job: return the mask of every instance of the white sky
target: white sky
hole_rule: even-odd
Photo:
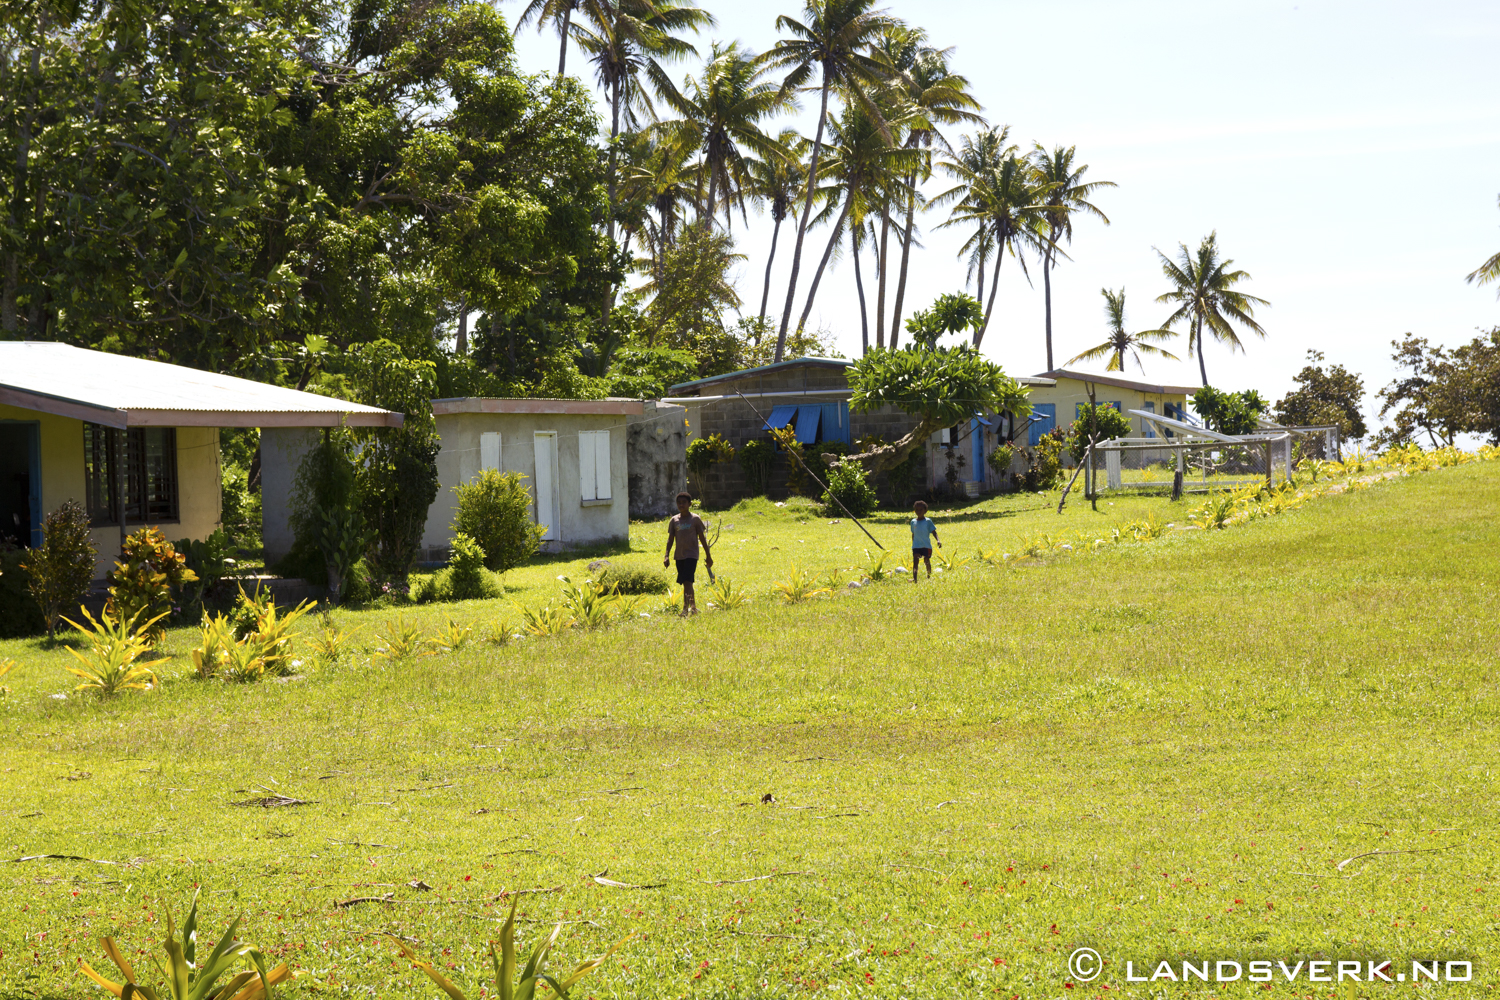
[[[926,29],[933,45],[956,47],[952,67],[969,78],[991,124],[1010,124],[1015,142],[1075,145],[1092,178],[1116,181],[1096,201],[1113,222],[1079,221],[1068,261],[1053,273],[1054,339],[1058,364],[1105,338],[1100,287],[1126,287],[1128,328],[1156,327],[1168,312],[1153,299],[1167,289],[1152,246],[1170,254],[1217,228],[1221,250],[1254,277],[1244,289],[1273,303],[1256,315],[1269,334],[1263,342],[1250,335],[1244,355],[1210,341],[1206,360],[1210,382],[1223,388],[1257,388],[1273,402],[1287,390],[1311,348],[1363,375],[1369,395],[1391,379],[1390,342],[1409,331],[1452,346],[1500,323],[1495,286],[1468,286],[1463,278],[1500,247],[1500,4],[1479,2],[1201,2],[890,0],[890,12]],[[1032,289],[1008,258],[984,351],[1016,376],[1045,369],[1041,275]],[[905,315],[964,284],[959,230],[937,230],[945,211],[918,216],[926,249],[913,251]],[[700,41],[737,39],[758,52],[774,44],[776,14],[801,15],[797,6],[700,0],[719,20]],[[853,273],[847,258],[823,279],[812,323],[833,329],[842,353],[857,357],[861,331]],[[757,312],[772,220],[752,215],[748,233],[736,223],[739,251],[749,256],[738,279],[747,314]],[[527,72],[556,69],[557,37],[527,29],[517,39],[518,60]],[[1197,361],[1187,362],[1185,340],[1174,349],[1184,361],[1146,360],[1146,379],[1197,385]],[[795,231],[784,225],[773,276],[772,303],[783,303]],[[828,234],[809,230],[795,318]],[[813,110],[788,122],[811,136],[816,102],[804,101]],[[866,256],[866,290],[874,311],[873,270]],[[576,46],[569,54],[570,71],[586,70]],[[1365,410],[1372,429],[1378,425],[1373,398]],[[513,21],[521,6],[508,2],[503,9]]]

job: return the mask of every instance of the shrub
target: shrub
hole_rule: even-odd
[[[661,594],[670,590],[670,583],[664,575],[648,567],[631,566],[619,567],[611,565],[605,568],[596,581],[607,590],[626,595],[642,595]]]
[[[449,565],[449,578],[450,600],[465,600],[490,596],[490,583],[486,576],[485,552],[479,543],[463,532],[454,534]]]
[[[87,513],[77,501],[69,500],[45,516],[42,527],[42,546],[30,551],[21,565],[29,578],[28,589],[42,612],[49,640],[54,637],[57,624],[64,609],[80,601],[89,589],[93,579],[97,550],[92,541]]]
[[[128,536],[123,547],[122,558],[108,576],[110,587],[106,611],[120,621],[129,621],[138,617],[150,623],[148,634],[155,643],[165,631],[161,621],[171,612],[173,591],[180,591],[184,584],[196,581],[198,576],[187,567],[185,556],[174,548],[159,528],[146,527]]]
[[[773,589],[779,592],[784,602],[790,604],[800,603],[810,598],[830,593],[827,588],[817,586],[817,580],[811,573],[794,564],[791,566],[788,578],[773,584]]]
[[[705,438],[698,438],[690,442],[686,449],[686,466],[698,482],[700,493],[702,488],[701,478],[714,462],[728,461],[734,457],[735,451],[731,444],[717,433]]]
[[[221,529],[217,529],[206,538],[201,540],[182,539],[175,543],[177,550],[183,554],[187,566],[197,577],[197,585],[191,591],[189,602],[200,606],[209,599],[219,582],[234,572],[237,562],[232,556],[235,549],[232,539]]]
[[[458,499],[458,509],[452,528],[474,540],[484,551],[484,565],[491,570],[503,572],[527,561],[539,547],[545,528],[530,519],[531,496],[521,482],[524,477],[517,473],[502,473],[496,470],[485,470],[467,484],[453,487]]]
[[[146,661],[140,659],[150,651],[156,639],[153,633],[163,615],[142,620],[140,611],[123,621],[107,609],[97,622],[87,610],[82,610],[91,627],[86,628],[68,619],[63,619],[84,635],[89,647],[83,652],[70,648],[66,650],[81,663],[81,667],[67,667],[68,671],[83,679],[75,690],[90,690],[106,697],[126,690],[150,690],[159,683],[152,668],[167,661],[167,657]]]
[[[259,492],[250,490],[248,472],[238,465],[227,462],[223,468],[221,478],[221,514],[220,519],[223,529],[237,547],[252,552],[258,552],[261,547],[262,519],[261,497]]]
[[[317,546],[323,557],[326,572],[328,601],[333,604],[339,604],[348,585],[350,577],[361,560],[361,555],[374,545],[373,533],[366,531],[358,510],[345,508],[325,508],[319,511],[320,521],[316,535]]]
[[[1095,404],[1095,425],[1092,431],[1098,442],[1128,436],[1131,429],[1129,420],[1124,414],[1107,404]],[[1068,440],[1069,451],[1075,462],[1081,462],[1088,448],[1091,431],[1089,415],[1086,413],[1074,422],[1070,430]]]
[[[845,512],[855,517],[866,517],[877,508],[876,493],[867,480],[863,466],[854,461],[834,466],[828,473],[827,483],[828,487],[822,497],[824,516],[837,516]]]
[[[242,591],[240,603],[232,616],[205,617],[201,627],[201,644],[191,653],[196,673],[202,679],[220,678],[227,681],[252,682],[267,676],[289,676],[296,672],[292,655],[292,625],[315,606],[310,602],[305,602],[283,615],[278,615],[274,601],[250,599]],[[253,615],[253,620],[247,624],[242,620]]]
[[[1240,392],[1224,391],[1205,385],[1191,397],[1194,409],[1207,426],[1224,434],[1237,435],[1251,433],[1259,427],[1259,415],[1267,409],[1266,401],[1254,389]]]
[[[327,583],[328,562],[323,542],[326,529],[324,515],[325,511],[352,511],[357,509],[356,494],[357,471],[346,432],[337,431],[330,433],[304,455],[297,468],[289,500],[289,526],[295,538],[292,547],[274,569],[283,576],[302,578],[313,584]]]
[[[1055,428],[1041,437],[1034,451],[1028,454],[1029,467],[1024,474],[1013,474],[1012,479],[1017,488],[1032,492],[1044,492],[1055,488],[1062,481],[1061,452],[1065,442],[1061,428]]]
[[[1012,445],[1007,443],[999,445],[986,458],[987,463],[992,470],[1002,476],[1007,474],[1014,458],[1015,450]]]
[[[268,960],[259,950],[235,939],[242,917],[232,921],[217,945],[205,956],[197,955],[198,895],[195,891],[192,905],[183,925],[179,941],[169,911],[164,914],[166,940],[163,945],[168,957],[166,974],[172,986],[157,990],[137,985],[134,969],[112,937],[100,938],[99,943],[124,976],[124,984],[113,983],[94,970],[86,961],[80,963],[85,975],[116,997],[138,995],[149,1000],[158,996],[181,998],[232,997],[236,1000],[269,1000],[271,986],[293,979],[293,975],[284,963],[267,972]],[[222,988],[215,990],[214,985],[241,958],[249,968],[235,976]]]
[[[17,638],[42,634],[46,631],[46,621],[41,608],[29,590],[27,573],[22,567],[29,551],[11,546],[0,540],[0,639]]]
[[[770,477],[777,449],[772,441],[762,438],[757,438],[748,441],[739,449],[737,458],[751,495],[764,495],[769,491]]]
[[[474,599],[495,599],[504,595],[504,586],[500,575],[481,566],[478,571],[478,590],[467,590],[462,596],[455,591],[453,567],[444,567],[430,576],[414,578],[411,591],[411,601],[417,604],[443,603],[452,601]]]

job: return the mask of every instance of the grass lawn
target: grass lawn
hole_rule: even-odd
[[[1170,997],[1264,996],[1263,986],[1125,982],[1123,961],[1152,970],[1160,958],[1368,959],[1472,958],[1474,983],[1400,988],[1420,995],[1493,996],[1500,946],[1495,794],[1500,636],[1500,462],[1398,478],[1224,531],[1174,531],[1155,541],[1002,569],[974,564],[917,586],[899,580],[787,607],[764,595],[793,561],[814,572],[864,562],[864,536],[803,509],[750,504],[724,514],[717,567],[758,596],[748,606],[683,622],[656,615],[610,628],[390,664],[361,655],[295,680],[237,687],[170,677],[162,691],[104,702],[69,696],[62,649],[0,641],[0,655],[21,661],[0,711],[0,859],[60,853],[109,862],[37,860],[0,864],[0,998],[104,996],[76,970],[80,956],[103,969],[94,937],[115,931],[131,957],[157,952],[164,905],[180,915],[198,885],[206,925],[246,913],[245,938],[306,973],[277,995],[439,996],[382,935],[404,935],[474,993],[512,889],[558,890],[522,897],[524,946],[561,919],[563,966],[634,933],[618,956],[574,991],[577,997]],[[947,553],[1019,547],[1029,535],[1086,538],[1148,513],[1179,522],[1190,505],[1147,496],[1055,509],[1055,494],[991,500],[937,517]],[[580,574],[587,559],[542,561],[506,576],[516,601],[555,597],[558,573]],[[407,609],[408,622],[515,620],[506,601]],[[1393,987],[1281,981],[1273,996],[1382,996]],[[618,562],[660,563],[661,525],[638,525]],[[1066,956],[1086,945],[1112,962],[1088,985],[1067,974]],[[368,647],[393,612],[340,612]],[[907,514],[875,517],[870,530],[899,551]],[[176,629],[165,642],[183,675],[192,633]],[[308,802],[278,809],[232,804],[274,792]]]

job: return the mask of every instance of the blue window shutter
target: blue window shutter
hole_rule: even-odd
[[[797,440],[803,444],[811,444],[816,442],[822,409],[820,405],[804,405],[797,408],[796,433]]]
[[[1056,404],[1048,403],[1034,404],[1033,411],[1033,416],[1042,418],[1031,423],[1029,434],[1029,446],[1034,447],[1038,444],[1042,436],[1050,431],[1055,427],[1056,417]]]
[[[851,442],[849,410],[847,402],[822,404],[821,425],[824,442],[838,441],[847,444]]]
[[[766,429],[780,429],[791,423],[797,413],[798,407],[794,405],[774,406],[766,423]]]

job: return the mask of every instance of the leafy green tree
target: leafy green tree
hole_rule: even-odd
[[[1087,410],[1075,420],[1069,431],[1067,445],[1075,462],[1081,462],[1091,442],[1105,441],[1129,436],[1131,429],[1129,418],[1108,403],[1096,403],[1091,412]]]
[[[1064,240],[1071,245],[1074,216],[1080,214],[1092,215],[1109,225],[1109,218],[1089,200],[1097,189],[1116,186],[1112,181],[1084,181],[1088,165],[1075,165],[1076,147],[1054,147],[1050,152],[1039,143],[1034,143],[1032,160],[1038,180],[1047,187],[1044,213],[1047,224],[1047,239],[1041,247],[1041,265],[1044,279],[1045,333],[1048,372],[1053,370],[1052,303],[1050,276],[1060,249],[1058,243]]]
[[[1143,352],[1178,361],[1176,356],[1148,341],[1164,341],[1177,337],[1176,332],[1169,329],[1146,330],[1130,333],[1125,330],[1125,293],[1123,287],[1117,292],[1101,288],[1101,294],[1106,301],[1105,312],[1109,328],[1109,338],[1104,342],[1080,353],[1067,361],[1069,365],[1082,361],[1095,361],[1108,356],[1106,371],[1125,371],[1125,355],[1129,353],[1143,373],[1144,368],[1139,355]]]
[[[653,399],[658,399],[667,395],[671,386],[699,378],[699,361],[690,351],[661,347],[623,348],[616,356],[608,377],[608,393],[612,396]]]
[[[439,483],[436,465],[439,443],[431,407],[436,385],[434,364],[407,358],[395,343],[382,341],[353,348],[343,366],[342,378],[351,399],[405,414],[402,427],[353,428],[349,432],[357,447],[356,494],[364,524],[375,532],[375,546],[366,559],[378,581],[404,580],[417,559],[428,510],[438,494]]]
[[[848,371],[852,410],[867,411],[890,405],[918,418],[917,426],[893,444],[876,446],[844,460],[861,462],[868,473],[875,474],[896,467],[940,429],[970,420],[976,413],[1008,411],[1021,420],[1032,411],[1024,388],[967,344],[952,348],[935,350],[919,349],[873,351],[857,360]]]
[[[1250,279],[1249,272],[1230,269],[1234,260],[1220,258],[1215,231],[1201,241],[1196,253],[1190,252],[1185,244],[1179,244],[1178,260],[1174,261],[1157,250],[1164,274],[1173,286],[1172,290],[1158,297],[1157,302],[1174,304],[1178,307],[1162,325],[1166,329],[1181,321],[1189,322],[1189,358],[1197,349],[1202,380],[1207,385],[1203,338],[1205,325],[1216,340],[1230,345],[1232,350],[1243,350],[1243,345],[1232,323],[1236,323],[1264,339],[1265,331],[1254,318],[1254,307],[1271,305],[1268,301],[1238,290],[1235,286]]]
[[[940,295],[930,309],[917,312],[908,320],[906,328],[916,346],[929,350],[936,349],[938,338],[943,335],[971,331],[983,322],[983,309],[978,300],[964,292]]]
[[[660,278],[642,284],[641,294],[653,296],[646,311],[648,322],[647,344],[654,347],[659,338],[665,346],[690,349],[706,337],[721,336],[724,332],[724,310],[739,308],[741,301],[730,274],[731,268],[744,257],[734,252],[732,240],[727,233],[713,230],[706,220],[687,227],[678,241],[665,254]]]
[[[783,359],[801,266],[803,247],[818,180],[825,128],[829,118],[829,97],[837,86],[878,123],[884,121],[869,92],[886,77],[883,67],[866,50],[879,36],[890,19],[875,7],[876,0],[805,0],[803,21],[782,14],[776,21],[777,30],[788,34],[761,57],[769,68],[789,71],[781,87],[788,93],[808,85],[815,71],[820,73],[820,103],[808,174],[810,178],[798,227],[787,294],[774,357],[777,362]]]
[[[1408,334],[1404,340],[1394,343],[1393,360],[1407,371],[1377,393],[1382,403],[1381,418],[1395,410],[1393,425],[1383,428],[1374,441],[1378,449],[1412,443],[1419,432],[1425,433],[1432,447],[1452,446],[1460,433],[1487,435],[1492,443],[1500,444],[1500,327],[1450,351]]]
[[[1294,426],[1338,425],[1342,439],[1353,441],[1364,437],[1367,430],[1360,406],[1365,391],[1361,376],[1348,371],[1341,365],[1332,365],[1326,371],[1322,364],[1325,355],[1320,351],[1308,350],[1308,363],[1294,379],[1296,387],[1274,405],[1275,418],[1280,424]]]
[[[1205,385],[1191,397],[1194,410],[1209,428],[1228,435],[1240,435],[1255,432],[1259,426],[1259,417],[1267,408],[1267,404],[1256,390],[1247,390],[1239,392],[1221,390]]]

